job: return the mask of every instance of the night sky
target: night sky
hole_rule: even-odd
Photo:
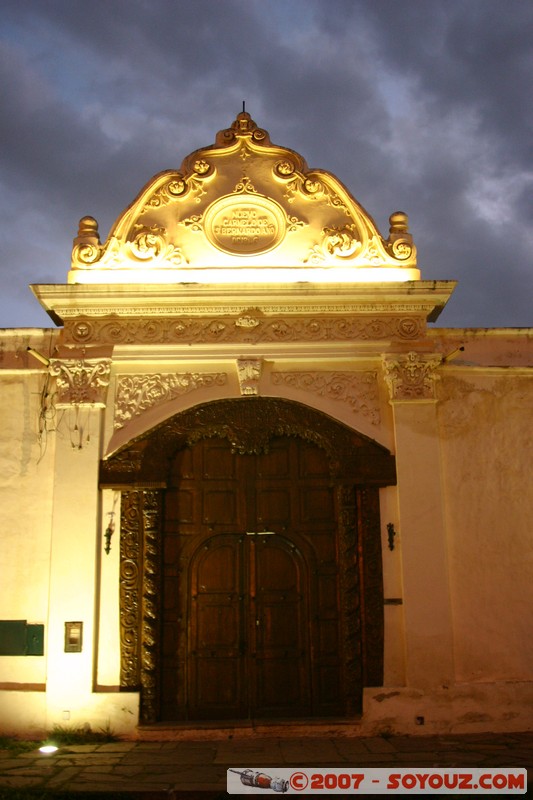
[[[216,132],[229,126],[242,108],[242,100],[258,126],[268,129],[273,142],[301,152],[310,167],[332,170],[373,217],[383,235],[388,236],[388,216],[397,209],[408,212],[423,279],[457,279],[460,283],[437,324],[452,327],[533,326],[533,2],[529,0],[143,0],[2,0],[0,21],[1,173],[0,327],[53,326],[27,286],[31,283],[66,283],[72,245],[80,217],[87,214],[97,217],[103,239],[114,221],[154,173],[178,168],[188,152],[213,143]]]

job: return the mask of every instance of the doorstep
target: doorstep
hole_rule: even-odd
[[[162,722],[137,726],[137,739],[141,741],[187,741],[222,740],[244,738],[285,738],[289,739],[310,738],[329,738],[361,736],[361,719],[314,719],[266,720],[231,720]]]

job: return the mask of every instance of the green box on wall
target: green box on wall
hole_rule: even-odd
[[[0,656],[40,656],[44,655],[44,624],[29,624],[24,620],[0,620]]]

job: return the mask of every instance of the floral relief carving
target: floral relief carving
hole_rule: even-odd
[[[363,247],[363,242],[355,224],[348,224],[341,227],[327,227],[322,230],[323,235],[321,244],[315,244],[309,248],[308,252],[302,263],[318,265],[326,261],[327,255],[343,259],[351,258],[359,254]],[[369,258],[373,258],[372,253]]]
[[[165,230],[161,226],[154,225],[149,228],[138,224],[133,227],[138,232],[130,245],[131,250],[134,256],[142,260],[158,258],[161,254],[163,249],[165,240],[164,238]]]
[[[262,367],[262,359],[249,359],[239,358],[237,361],[237,366],[241,395],[245,396],[258,395],[259,391],[259,382],[261,377]]]
[[[196,203],[200,203],[202,198],[206,193],[204,186],[204,181],[211,179],[216,173],[214,166],[209,164],[205,159],[199,159],[194,163],[192,173],[186,176],[180,173],[176,173],[153,193],[149,198],[142,209],[141,213],[154,208],[159,208],[177,200],[180,200],[190,194],[194,199]]]
[[[71,322],[67,320],[65,328],[65,341],[79,344],[89,342],[105,344],[152,343],[159,342],[195,344],[217,342],[237,342],[250,343],[292,341],[321,341],[378,340],[391,339],[410,340],[418,338],[424,332],[425,322],[422,316],[415,315],[402,317],[383,314],[339,315],[324,315],[318,308],[316,316],[283,316],[277,315],[267,316],[263,313],[240,313],[215,317],[184,315],[178,319],[162,315],[139,319],[114,316],[103,318],[78,318]]]
[[[311,392],[334,401],[346,403],[354,413],[362,414],[374,425],[380,425],[380,415],[377,377],[375,372],[354,373],[350,372],[274,372],[271,376],[272,382],[276,385],[284,385],[303,391]]]
[[[184,257],[180,248],[167,242],[165,229],[156,225],[149,227],[140,224],[136,224],[133,229],[137,232],[133,240],[129,243],[130,251],[133,257],[141,261],[156,260],[161,260],[175,265],[179,265],[187,261]]]
[[[355,225],[346,225],[341,228],[324,228],[324,247],[330,254],[342,258],[350,257],[356,254],[361,248],[362,244],[357,231]]]
[[[142,210],[143,212],[151,208],[156,208],[164,206],[188,193],[189,189],[187,182],[182,174],[176,174],[173,178],[157,189],[151,196]]]
[[[248,314],[245,314],[237,319],[235,323],[236,327],[250,330],[256,328],[260,324],[258,319]]]
[[[332,473],[339,477],[352,475],[354,483],[370,483],[381,486],[395,484],[394,459],[386,449],[351,430],[348,443],[343,440],[348,428],[326,415],[300,403],[280,398],[264,398],[251,396],[225,400],[208,401],[173,416],[119,451],[101,463],[100,482],[101,486],[147,485],[154,486],[166,481],[165,466],[170,453],[203,439],[215,436],[229,440],[235,453],[267,453],[272,438],[286,435],[299,437],[312,442],[326,450],[331,462]]]
[[[436,370],[442,361],[442,355],[433,355],[420,354],[412,351],[404,355],[395,357],[389,356],[383,356],[383,367],[386,381],[392,401],[411,400],[435,400],[435,384],[438,377]]]
[[[314,172],[301,172],[290,159],[284,159],[276,164],[273,169],[274,176],[286,183],[286,187],[284,196],[288,203],[293,203],[299,195],[308,199],[325,201],[329,206],[342,211],[349,217],[350,213],[344,201]]]
[[[241,180],[236,183],[233,193],[246,193],[257,194],[257,190],[254,186],[251,180],[248,175],[243,175]]]
[[[114,425],[115,429],[120,429],[148,409],[200,388],[224,385],[228,376],[224,373],[185,373],[158,373],[150,375],[131,375],[123,376],[118,379],[115,407],[115,418]]]
[[[57,394],[56,407],[60,408],[72,405],[90,405],[98,407],[104,407],[106,403],[106,395],[110,379],[111,359],[50,359],[49,372],[51,376],[56,378]]]
[[[203,232],[203,215],[191,215],[190,217],[181,219],[178,223],[184,225],[188,228],[195,233]]]

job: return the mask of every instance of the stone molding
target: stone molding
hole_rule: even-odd
[[[301,372],[293,371],[289,372],[272,372],[271,381],[276,385],[283,385],[303,391],[311,392],[332,401],[347,403],[353,412],[367,417],[372,425],[379,425],[381,420],[380,414],[377,376],[375,372],[370,371],[357,373],[337,371],[323,371]]]
[[[115,404],[114,428],[119,430],[145,411],[198,389],[224,385],[227,380],[227,373],[199,373],[184,372],[176,373],[135,374],[118,377]]]
[[[65,359],[51,358],[49,364],[49,374],[56,379],[57,393],[57,400],[55,404],[57,408],[69,407],[73,405],[82,406],[105,407],[112,363],[110,358],[81,358]]]
[[[391,402],[406,401],[436,401],[435,385],[439,377],[436,372],[437,367],[442,363],[442,354],[422,354],[412,351],[406,354],[398,355],[384,355],[382,359],[385,381],[388,387]]]

